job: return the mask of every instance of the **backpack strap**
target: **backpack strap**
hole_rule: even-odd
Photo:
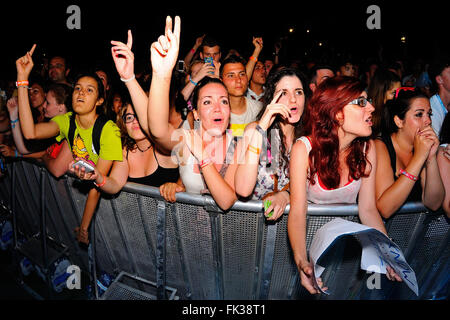
[[[100,139],[103,128],[108,121],[109,120],[104,114],[100,114],[97,118],[94,125],[92,135],[93,146],[95,150],[92,150],[98,155],[100,155]]]
[[[76,125],[75,120],[75,115],[73,112],[72,115],[70,117],[69,128],[68,135],[68,139],[70,150],[72,150],[74,140],[75,136]]]
[[[100,139],[101,135],[104,125],[108,122],[108,118],[104,115],[102,114],[97,117],[97,118],[94,124],[93,130],[92,133],[92,138],[94,150],[92,151],[95,152],[98,156],[100,153]],[[75,116],[73,113],[70,117],[70,120],[68,136],[70,147],[72,150],[73,143],[75,136],[76,125],[75,120]]]

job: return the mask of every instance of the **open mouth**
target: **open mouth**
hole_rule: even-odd
[[[364,121],[369,125],[372,126],[372,117],[369,117],[369,118]]]
[[[215,118],[213,119],[214,123],[222,123],[223,121],[223,119],[221,118]]]

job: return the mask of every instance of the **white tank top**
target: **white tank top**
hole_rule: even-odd
[[[194,169],[195,166],[197,166],[197,161],[190,151],[185,164],[180,160],[178,152],[176,154],[178,158],[179,166],[179,173],[186,190],[186,192],[190,193],[201,194],[210,193],[207,189],[206,183],[204,181],[203,177],[198,168]],[[227,153],[225,157],[225,162],[222,166],[220,173],[223,178],[229,165],[231,162],[232,164],[236,140],[235,142],[231,134],[227,133]]]
[[[333,189],[328,189],[323,186],[319,179],[317,173],[314,177],[315,184],[311,185],[308,181],[307,186],[307,200],[312,203],[319,204],[351,203],[356,203],[357,196],[359,192],[361,185],[361,179],[356,180],[352,180],[347,184],[341,188]],[[303,136],[296,140],[301,140],[305,145],[307,149],[308,155],[311,150],[312,146],[310,141],[308,137]]]

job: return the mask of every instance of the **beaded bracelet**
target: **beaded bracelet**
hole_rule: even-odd
[[[190,77],[192,76],[189,76],[189,81],[196,86],[198,85],[198,82],[192,81],[194,80]]]
[[[417,176],[411,174],[402,169],[399,170],[400,174],[401,174],[414,181],[417,181],[418,177],[417,179]]]
[[[16,125],[16,124],[19,120],[19,118],[18,118],[14,120],[12,120],[10,121],[11,125],[11,128],[14,129]]]

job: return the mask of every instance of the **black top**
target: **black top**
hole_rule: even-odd
[[[389,155],[392,169],[393,169],[394,180],[396,180],[399,178],[395,175],[396,171],[396,153],[390,136],[386,137],[387,136],[381,136],[381,139],[385,144],[388,150]],[[420,181],[420,179],[418,179],[415,183],[408,197],[405,202],[413,202],[415,201],[422,202],[422,189]]]
[[[165,168],[159,165],[158,160],[156,156],[155,150],[153,147],[153,152],[158,165],[157,169],[154,172],[147,176],[141,177],[128,177],[127,181],[150,186],[159,187],[165,183],[172,182],[177,183],[179,176],[179,168]],[[128,151],[127,153],[127,159],[128,157]]]

